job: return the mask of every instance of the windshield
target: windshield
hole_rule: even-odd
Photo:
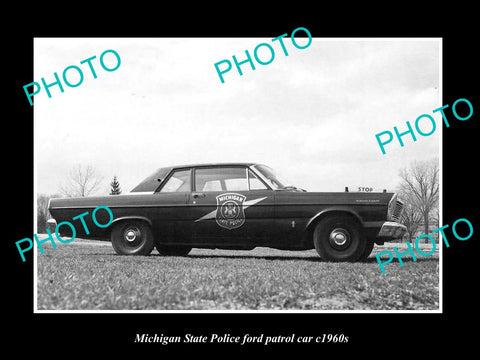
[[[269,185],[275,190],[284,188],[288,186],[289,182],[286,181],[277,175],[274,170],[267,166],[263,165],[255,165],[254,168],[258,170],[264,177],[264,179],[268,181],[268,185]]]

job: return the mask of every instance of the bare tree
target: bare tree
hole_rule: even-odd
[[[424,224],[424,233],[428,235],[429,229],[429,222],[431,218],[435,218],[438,214],[432,212],[438,211],[439,189],[439,168],[438,157],[427,161],[416,161],[410,164],[410,168],[405,168],[400,171],[401,182],[400,187],[400,193],[407,197],[407,200],[412,208],[412,211],[416,211],[420,214]]]
[[[399,192],[399,196],[405,203],[405,207],[401,219],[401,223],[405,225],[407,229],[406,233],[408,237],[408,241],[412,244],[412,239],[415,235],[419,228],[422,221],[422,215],[418,208],[412,204],[409,200],[410,197],[406,194]]]
[[[83,167],[80,165],[76,165],[78,166],[73,167],[69,174],[69,176],[65,183],[60,186],[60,190],[63,195],[70,197],[84,197],[88,196],[98,190],[99,187],[102,180],[101,176],[98,175],[94,167],[90,165]]]

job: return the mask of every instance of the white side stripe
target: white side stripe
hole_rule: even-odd
[[[245,209],[267,198],[268,197],[262,197],[264,198],[252,199],[254,200],[245,201],[243,204],[243,209]],[[208,219],[212,219],[216,217],[217,209],[216,209],[196,220],[194,221],[196,222]]]

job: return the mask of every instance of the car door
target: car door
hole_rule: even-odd
[[[279,234],[276,241],[287,247],[293,247],[300,246],[301,240],[306,236],[305,231],[308,220],[318,212],[318,203],[312,200],[311,193],[294,191],[295,190],[280,190],[275,192],[275,226],[278,230]]]
[[[220,247],[239,246],[252,247],[265,245],[274,234],[274,200],[273,191],[259,180],[255,176],[246,166],[212,166],[194,168],[194,187],[189,199],[190,208],[193,219],[193,242],[205,245]]]
[[[154,195],[155,199],[155,204],[147,209],[152,220],[154,233],[155,237],[159,242],[167,244],[187,244],[191,242],[191,232],[189,208],[187,203],[191,188],[192,169],[188,168],[181,168],[171,172]]]

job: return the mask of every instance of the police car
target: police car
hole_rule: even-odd
[[[315,249],[321,258],[328,261],[358,261],[368,257],[374,245],[401,238],[407,229],[399,223],[404,204],[393,192],[309,192],[284,181],[268,166],[255,163],[224,163],[219,164],[200,164],[162,167],[143,180],[126,195],[76,198],[51,199],[49,209],[56,223],[71,219],[81,213],[92,211],[99,206],[107,206],[113,214],[113,220],[108,228],[89,226],[87,217],[85,226],[76,229],[78,237],[110,240],[116,253],[122,255],[149,255],[155,247],[162,256],[185,256],[194,248],[245,250],[263,247],[287,250],[302,250]],[[87,235],[85,228],[91,229]]]

